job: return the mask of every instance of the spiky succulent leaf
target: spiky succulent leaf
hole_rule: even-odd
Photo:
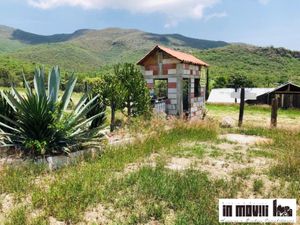
[[[44,68],[36,68],[35,71],[34,80],[34,84],[35,90],[37,94],[37,95],[39,98],[44,97],[42,98],[46,97],[46,90],[44,82],[45,81]]]
[[[77,79],[73,74],[69,80],[66,86],[66,88],[61,100],[61,105],[59,111],[60,115],[60,119],[62,118],[63,114],[62,114],[67,108],[70,102],[71,96],[73,92]]]
[[[30,86],[27,81],[23,72],[22,71],[23,80],[26,92],[27,96],[31,96],[32,94],[32,92]]]
[[[55,103],[57,102],[58,98],[60,82],[60,78],[59,73],[60,75],[59,68],[57,66],[53,68],[49,74],[48,79],[48,91],[49,101],[54,104]]]

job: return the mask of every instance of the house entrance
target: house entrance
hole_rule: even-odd
[[[188,112],[189,110],[189,93],[188,95],[189,91],[189,79],[184,78],[183,81],[182,88],[183,86],[182,92],[183,90],[183,110],[184,112]]]

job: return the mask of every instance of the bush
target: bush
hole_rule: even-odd
[[[5,122],[0,122],[0,131],[4,139],[0,146],[10,146],[18,148],[31,155],[60,154],[76,150],[81,146],[81,142],[87,141],[96,136],[101,126],[97,126],[97,128],[90,128],[90,124],[96,119],[104,115],[104,111],[95,112],[89,118],[88,114],[97,107],[96,102],[98,95],[88,101],[88,94],[84,95],[72,111],[66,111],[70,102],[71,96],[77,80],[74,75],[70,77],[66,85],[65,91],[60,99],[59,97],[60,77],[60,71],[58,67],[54,67],[49,74],[48,81],[48,86],[46,89],[44,70],[36,69],[34,79],[34,91],[31,90],[28,83],[24,77],[24,83],[26,91],[26,95],[22,96],[12,86],[12,93],[6,93],[2,92],[3,97],[10,110],[14,110],[15,118],[1,112],[0,116]]]

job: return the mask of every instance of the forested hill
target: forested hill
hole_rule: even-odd
[[[210,69],[212,77],[222,76],[227,77],[231,75],[240,74],[247,76],[253,81],[256,86],[263,87],[275,86],[279,83],[283,83],[287,81],[291,81],[300,84],[300,52],[288,50],[283,48],[265,47],[260,47],[245,45],[232,45],[221,48],[198,51],[195,51],[194,54],[206,61],[211,65]]]
[[[253,80],[257,86],[273,86],[281,82],[288,80],[300,83],[300,52],[291,51],[286,49],[269,47],[265,48],[241,44],[242,45],[232,44],[221,41],[215,41],[196,39],[187,37],[177,34],[165,34],[167,35],[149,33],[138,30],[130,29],[109,28],[102,30],[91,30],[85,29],[76,31],[71,34],[57,34],[49,36],[39,35],[0,25],[0,85],[11,80],[20,80],[20,74],[22,69],[28,74],[32,73],[34,66],[42,64],[48,66],[55,65],[59,65],[63,71],[74,71],[80,74],[81,80],[88,76],[96,76],[109,68],[109,65],[120,62],[135,62],[156,45],[158,44],[162,45],[193,54],[211,65],[210,69],[212,78],[220,76],[228,77],[233,74],[244,74]]]

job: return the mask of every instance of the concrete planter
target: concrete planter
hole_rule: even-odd
[[[24,158],[4,157],[0,159],[0,166],[25,166],[31,163],[33,163],[39,165],[45,165],[47,169],[51,170],[50,171],[58,169],[75,163],[86,158],[93,158],[100,154],[102,150],[101,148],[92,148],[92,149],[73,152],[67,155],[54,156],[50,156],[43,158],[39,158],[35,160],[29,159],[31,158]]]
[[[55,170],[72,164],[84,159],[86,157],[90,157],[94,158],[101,151],[98,149],[88,149],[90,150],[85,150],[74,152],[71,153],[67,155],[55,156],[51,156],[44,158],[39,159],[35,161],[35,163],[40,164],[44,164],[50,170]]]

